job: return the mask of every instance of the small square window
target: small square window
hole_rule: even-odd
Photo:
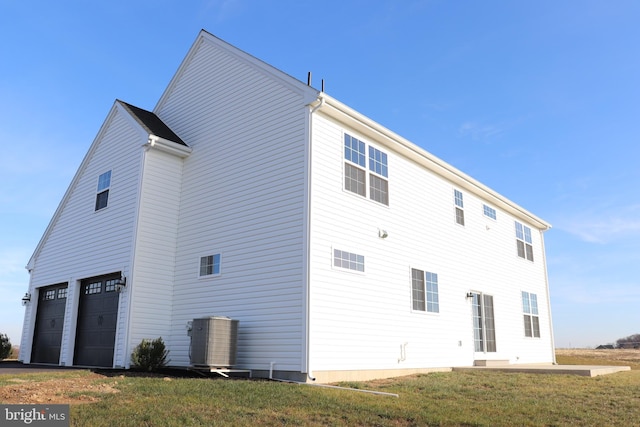
[[[495,220],[497,219],[496,210],[493,208],[485,204],[484,206],[483,204],[483,211],[484,215],[490,218]]]
[[[86,285],[85,284],[85,289],[84,291],[85,295],[96,294],[103,292],[102,291],[102,282],[93,282],[95,283],[90,283]]]
[[[212,255],[201,257],[200,264],[200,277],[204,276],[219,275],[221,266],[221,254]]]

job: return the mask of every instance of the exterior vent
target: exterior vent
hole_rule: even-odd
[[[238,320],[233,320],[227,317],[214,316],[216,317],[210,317],[194,319],[192,324],[191,343],[191,364],[194,366],[205,366],[213,368],[229,368],[235,365],[236,361]]]

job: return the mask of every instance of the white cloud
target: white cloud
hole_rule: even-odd
[[[458,130],[458,134],[463,137],[470,137],[474,140],[485,140],[493,137],[500,136],[505,130],[495,125],[482,123],[474,121],[467,121],[460,126]]]
[[[586,242],[604,244],[619,240],[640,237],[640,205],[632,205],[625,207],[621,207],[604,211],[595,212],[591,211],[584,211],[569,218],[560,219],[556,224],[556,228],[567,232],[576,236]]]

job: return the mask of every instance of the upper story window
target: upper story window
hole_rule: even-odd
[[[333,254],[333,265],[336,267],[343,268],[360,272],[364,272],[364,257],[365,256],[336,249],[334,249]]]
[[[438,280],[438,278],[436,273],[425,272],[421,270],[412,268],[412,306],[413,310],[439,313]]]
[[[525,337],[533,337],[540,338],[539,316],[538,313],[537,296],[536,294],[522,291],[522,297]]]
[[[199,277],[208,276],[220,275],[221,263],[221,254],[215,254],[201,257],[200,262],[200,270]]]
[[[454,191],[455,214],[456,223],[465,226],[464,211],[463,193],[455,188]]]
[[[345,189],[364,197],[367,197],[367,174],[368,178],[369,198],[385,205],[389,205],[388,174],[388,161],[387,154],[371,146],[368,147],[368,170],[366,162],[366,144],[362,141],[345,133],[344,138],[345,180]]]
[[[108,203],[109,191],[110,187],[111,175],[111,169],[99,176],[98,180],[97,191],[95,206],[95,211],[97,211],[107,207]]]
[[[496,210],[493,208],[485,204],[483,206],[483,214],[488,217],[495,220],[497,219]]]
[[[516,221],[515,224],[516,236],[517,248],[517,252],[519,257],[524,258],[530,261],[533,261],[533,253],[531,232],[530,228]]]

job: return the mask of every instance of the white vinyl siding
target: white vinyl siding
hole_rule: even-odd
[[[471,301],[464,296],[475,287],[494,297],[496,352],[490,356],[519,362],[550,361],[552,356],[550,339],[541,340],[537,346],[530,339],[524,352],[519,345],[522,335],[522,315],[520,295],[510,291],[515,283],[525,282],[535,293],[545,294],[545,269],[532,263],[523,266],[513,254],[513,217],[504,212],[497,212],[498,219],[488,229],[481,213],[485,202],[469,192],[464,192],[464,211],[479,213],[466,216],[464,229],[452,220],[452,210],[455,206],[452,183],[399,155],[388,147],[380,146],[387,154],[389,169],[393,171],[393,203],[389,208],[343,191],[344,133],[360,137],[354,130],[323,115],[321,110],[314,117],[312,212],[310,260],[311,294],[311,366],[313,370],[390,369],[474,365],[473,327]],[[416,315],[412,299],[411,267],[425,266],[425,259],[429,262],[426,270],[438,273],[438,315]],[[346,274],[333,267],[330,248],[336,243],[338,248],[366,248],[366,275]],[[406,343],[406,360],[398,362],[403,344]],[[379,229],[388,230],[388,238],[379,238]],[[541,330],[548,326],[541,314]],[[425,290],[424,301],[425,313],[427,304]],[[441,282],[446,277],[447,287]]]
[[[131,294],[134,308],[131,312],[131,329],[128,353],[144,339],[154,339],[162,336],[165,343],[169,343],[172,320],[173,283],[175,274],[177,234],[183,159],[151,148],[145,153],[144,174],[142,185],[135,260],[135,269],[130,286],[122,295]]]
[[[193,154],[185,160],[178,233],[171,348],[172,364],[189,365],[189,341],[184,325],[193,318],[220,315],[239,320],[238,367],[267,370],[271,362],[276,362],[275,370],[302,370],[303,328],[304,250],[303,246],[306,181],[305,176],[306,132],[305,118],[308,113],[303,91],[311,89],[301,83],[298,90],[268,74],[256,60],[225,48],[223,44],[207,38],[195,46],[181,72],[159,104],[157,114],[193,148]],[[197,279],[193,265],[203,256],[211,254],[211,248],[224,255],[224,272],[211,283]]]
[[[114,107],[70,187],[57,213],[33,262],[30,292],[35,295],[35,288],[69,280],[68,296],[69,300],[65,314],[65,325],[61,345],[61,362],[72,366],[74,329],[79,287],[78,281],[84,278],[120,271],[130,266],[132,237],[135,229],[136,210],[138,205],[138,186],[143,143],[146,142],[139,129],[134,129],[118,109]],[[106,170],[112,170],[117,179],[110,182],[109,208],[95,214],[97,179]],[[126,310],[120,309],[116,341],[116,348],[123,348]],[[34,322],[28,313],[25,317],[25,331],[30,331]],[[31,340],[27,338],[22,344],[25,348],[23,355],[30,354]],[[120,307],[126,307],[128,296],[126,292],[120,295]],[[118,354],[114,362],[121,365],[126,362],[124,354]],[[30,304],[28,310],[35,308],[35,304]]]

